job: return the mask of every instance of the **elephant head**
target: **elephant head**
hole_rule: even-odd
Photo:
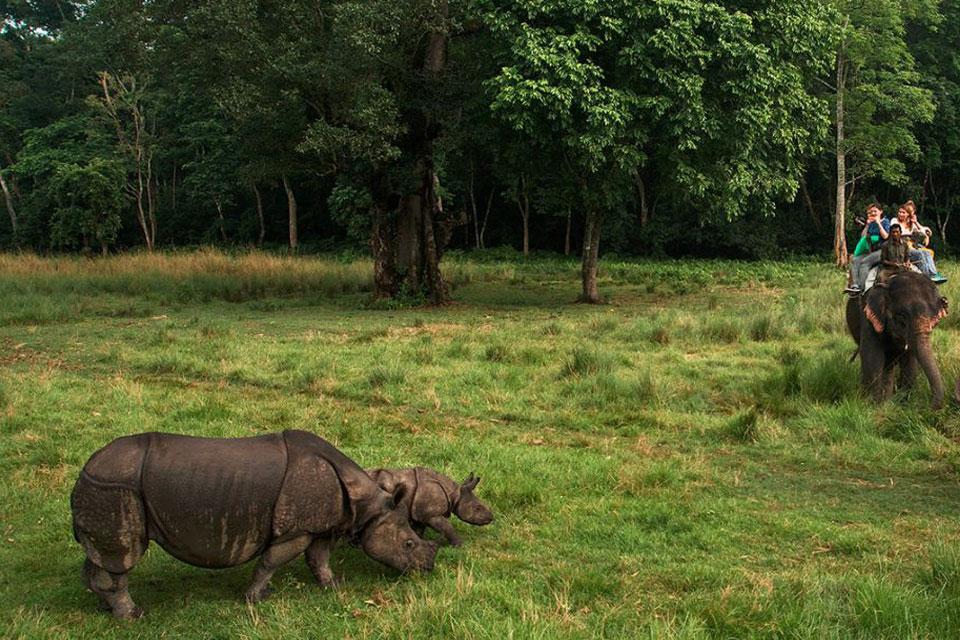
[[[885,286],[874,287],[863,296],[859,326],[855,332],[848,306],[848,323],[855,338],[859,341],[864,385],[873,387],[881,399],[892,386],[891,370],[896,364],[901,366],[901,380],[906,385],[910,385],[917,363],[927,377],[933,394],[932,405],[935,410],[943,406],[944,385],[931,345],[931,332],[947,314],[947,300],[939,294],[938,287],[926,277],[918,273],[906,272],[891,278]]]

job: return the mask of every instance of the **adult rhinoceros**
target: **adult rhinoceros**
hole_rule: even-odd
[[[268,582],[277,568],[304,552],[315,578],[325,587],[335,584],[327,561],[338,537],[355,539],[369,556],[400,571],[431,571],[437,547],[435,543],[423,541],[411,529],[406,510],[397,506],[404,496],[384,492],[360,467],[326,441],[309,432],[287,431],[277,434],[235,439],[201,438],[159,433],[149,433],[119,438],[93,454],[84,467],[71,495],[74,535],[87,554],[83,572],[87,585],[118,618],[136,618],[143,614],[129,595],[127,576],[152,539],[177,559],[200,567],[219,568],[235,566],[260,556],[246,599],[252,603],[269,596]]]

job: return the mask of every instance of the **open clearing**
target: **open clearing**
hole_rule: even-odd
[[[2,635],[15,637],[274,638],[286,637],[537,638],[625,637],[678,638],[946,638],[960,634],[960,414],[954,409],[930,413],[927,384],[878,408],[858,395],[853,346],[842,323],[842,276],[824,263],[603,262],[601,286],[611,303],[597,307],[572,304],[579,290],[576,262],[552,259],[502,260],[448,256],[443,263],[458,303],[443,309],[391,308],[370,303],[368,263],[362,260],[203,252],[95,260],[0,256],[0,590]],[[71,538],[68,496],[81,466],[92,452],[118,435],[155,430],[211,436],[245,436],[288,428],[315,430],[364,466],[432,466],[462,480],[472,470],[483,478],[476,492],[493,507],[498,520],[485,529],[454,522],[466,544],[440,550],[434,574],[403,578],[351,548],[338,548],[331,565],[346,580],[338,592],[320,590],[299,560],[277,572],[273,599],[251,608],[241,600],[253,566],[208,572],[173,560],[155,545],[131,575],[131,592],[148,616],[131,628],[96,611],[95,598],[80,585],[81,549]],[[950,389],[960,370],[956,314],[935,331],[935,348]],[[956,301],[953,282],[943,292]]]

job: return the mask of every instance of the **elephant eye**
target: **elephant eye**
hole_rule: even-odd
[[[407,539],[405,544],[407,548],[411,548],[414,547],[415,543],[413,539]]]

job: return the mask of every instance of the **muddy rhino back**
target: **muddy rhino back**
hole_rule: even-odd
[[[261,552],[270,541],[273,512],[286,471],[287,453],[283,438],[279,434],[239,439],[198,438],[168,434],[150,434],[150,442],[143,466],[141,485],[147,515],[149,536],[176,558],[197,566],[212,568],[233,566],[246,562]]]

